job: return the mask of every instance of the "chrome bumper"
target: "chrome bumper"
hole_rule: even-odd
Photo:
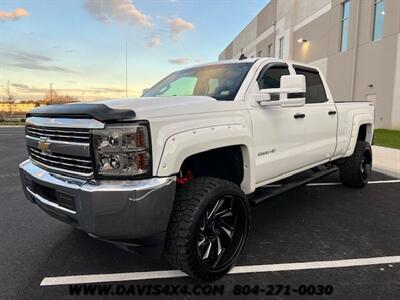
[[[175,177],[157,178],[129,181],[120,180],[108,181],[87,181],[68,177],[49,172],[27,160],[19,165],[21,180],[24,192],[27,198],[39,206],[50,215],[64,222],[69,223],[90,234],[101,239],[113,241],[140,240],[159,235],[166,231],[172,210],[175,193]]]

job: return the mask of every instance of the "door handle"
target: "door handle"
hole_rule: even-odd
[[[295,120],[296,119],[301,119],[305,118],[305,114],[297,113],[294,115]]]
[[[329,111],[328,114],[331,115],[335,115],[338,113],[335,111]]]

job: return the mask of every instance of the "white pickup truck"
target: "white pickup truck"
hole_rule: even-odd
[[[230,270],[237,260],[246,242],[249,230],[250,214],[249,206],[338,169],[344,186],[363,188],[367,183],[372,163],[371,145],[374,128],[374,105],[367,102],[334,102],[326,81],[318,69],[298,63],[269,58],[255,58],[225,61],[193,67],[171,74],[146,92],[140,98],[40,107],[30,112],[26,121],[26,138],[30,158],[20,165],[21,181],[27,198],[49,214],[82,230],[94,237],[147,254],[163,254],[172,265],[201,280],[215,280]],[[308,170],[311,177],[292,182],[287,178]],[[273,191],[264,186],[284,179],[287,183]]]

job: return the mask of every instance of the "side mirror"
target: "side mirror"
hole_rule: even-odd
[[[254,95],[255,100],[262,106],[274,106],[291,107],[304,106],[305,102],[306,83],[304,75],[286,75],[281,77],[280,84],[280,88],[267,89],[263,89],[258,93]],[[271,100],[273,96],[280,99],[278,100]]]

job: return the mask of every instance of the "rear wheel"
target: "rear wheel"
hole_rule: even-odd
[[[371,147],[369,143],[364,141],[358,141],[355,147],[353,155],[346,159],[344,163],[340,167],[340,177],[343,184],[350,187],[361,188],[365,186],[368,182],[369,177],[371,173],[372,167],[372,151]]]
[[[249,207],[246,197],[237,185],[226,180],[204,177],[195,179],[191,182],[178,188],[174,209],[168,229],[165,253],[167,260],[175,267],[180,269],[191,276],[206,281],[211,281],[217,279],[229,271],[235,264],[246,242],[249,229]]]

